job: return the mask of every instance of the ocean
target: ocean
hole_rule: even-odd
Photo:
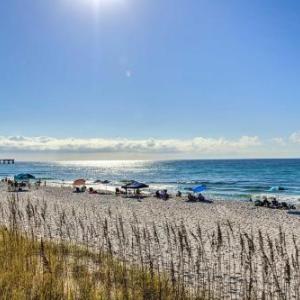
[[[168,189],[171,193],[180,190],[184,192],[197,185],[204,184],[207,188],[206,194],[215,199],[232,199],[243,200],[262,195],[275,195],[281,199],[297,201],[300,197],[300,159],[259,159],[255,160],[179,160],[157,161],[70,161],[48,162],[17,162],[13,165],[0,165],[0,178],[12,176],[21,173],[30,173],[44,181],[54,185],[71,184],[75,178],[84,178],[88,180],[88,185],[95,186],[94,180],[109,180],[110,184],[101,187],[112,190],[120,184],[122,180],[137,180],[148,184],[152,190],[161,189]],[[280,190],[270,191],[271,187],[280,187]]]

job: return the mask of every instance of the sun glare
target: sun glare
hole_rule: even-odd
[[[87,4],[90,4],[96,7],[111,5],[116,4],[123,2],[123,0],[81,0]]]
[[[81,13],[82,9],[86,9],[93,12],[97,15],[101,12],[114,11],[121,7],[130,0],[63,0],[64,3],[70,8],[78,10]]]

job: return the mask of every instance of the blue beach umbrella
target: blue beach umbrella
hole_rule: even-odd
[[[33,175],[29,174],[19,174],[15,176],[14,175],[14,180],[17,181],[27,181],[32,179],[36,179],[35,178]]]
[[[207,189],[205,185],[201,185],[197,186],[193,188],[192,189],[193,192],[196,193],[200,193],[206,190]]]

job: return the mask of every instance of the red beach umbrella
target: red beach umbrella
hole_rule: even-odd
[[[81,186],[85,185],[86,181],[85,179],[76,179],[75,181],[74,179],[73,186]]]

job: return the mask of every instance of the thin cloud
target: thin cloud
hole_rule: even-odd
[[[271,142],[280,146],[286,146],[286,142],[284,138],[280,137],[274,137],[276,138],[272,138],[271,141]]]
[[[235,153],[248,150],[263,145],[258,136],[242,136],[241,138],[233,140],[222,138],[214,138],[198,137],[191,139],[155,139],[151,138],[147,139],[127,139],[123,138],[115,139],[89,138],[90,139],[68,138],[38,137],[12,136],[8,137],[0,136],[0,151],[23,152],[63,152],[86,153],[187,153],[220,154]]]
[[[289,139],[292,143],[299,144],[300,144],[300,133],[299,131],[297,132],[293,132],[295,133],[291,134]]]

